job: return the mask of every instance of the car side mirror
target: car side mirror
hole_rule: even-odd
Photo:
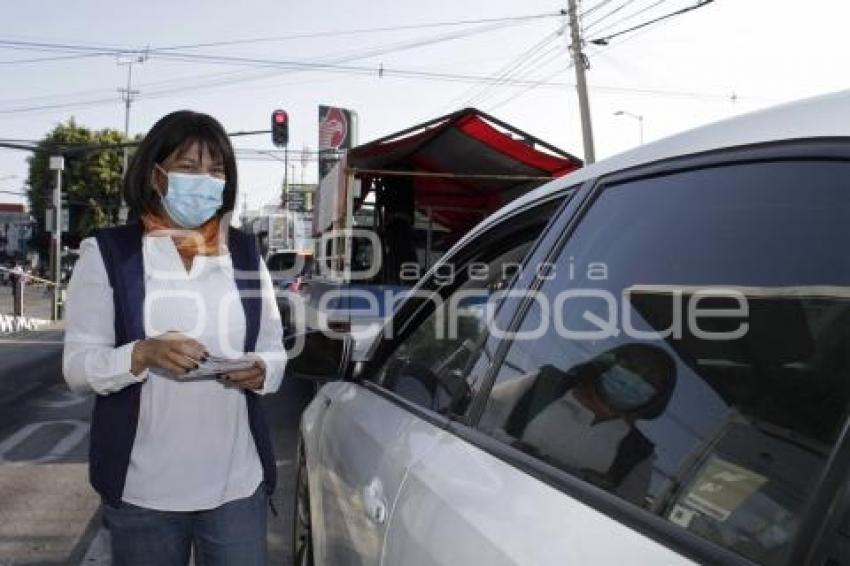
[[[354,342],[351,336],[347,334],[332,333],[316,330],[302,334],[289,336],[284,340],[288,352],[295,350],[288,359],[286,369],[286,376],[317,382],[325,382],[343,379],[350,373]]]

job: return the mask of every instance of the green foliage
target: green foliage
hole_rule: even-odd
[[[63,240],[71,247],[77,247],[81,239],[90,235],[97,229],[118,222],[123,156],[123,149],[95,149],[99,146],[110,146],[125,142],[124,134],[116,130],[107,129],[96,131],[80,126],[71,118],[68,122],[59,124],[39,142],[39,149],[29,160],[28,195],[32,212],[38,224],[33,243],[42,254],[46,254],[49,248],[50,234],[46,232],[45,211],[52,203],[52,197],[56,174],[49,170],[49,156],[61,153],[65,154],[65,169],[62,176],[62,192],[67,198],[70,215],[69,233],[63,235]]]

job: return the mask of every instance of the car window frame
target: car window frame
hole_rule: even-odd
[[[702,562],[717,564],[758,564],[737,553],[674,525],[665,519],[634,506],[614,495],[508,445],[479,430],[478,426],[491,389],[512,342],[503,338],[496,350],[483,386],[476,396],[477,403],[467,422],[447,422],[447,430],[551,486],[687,557]],[[791,139],[728,147],[684,156],[677,156],[606,173],[587,179],[578,193],[571,200],[577,205],[572,217],[565,219],[563,229],[544,261],[556,261],[575,231],[606,188],[631,182],[717,167],[754,163],[800,161],[831,161],[850,162],[850,137],[823,137],[817,138]],[[824,552],[823,548],[832,538],[832,533],[822,527],[820,520],[833,510],[833,498],[850,473],[850,416],[846,419],[803,517],[789,564],[803,563]],[[534,299],[526,297],[515,309],[508,331],[515,331],[526,315]],[[537,276],[529,287],[532,292],[540,289],[546,281]]]
[[[523,261],[522,267],[514,276],[508,288],[513,289],[527,269],[527,264],[552,236],[561,232],[557,227],[565,209],[571,205],[576,196],[578,186],[568,185],[511,212],[499,220],[459,248],[439,260],[413,289],[415,293],[424,290],[432,296],[442,290],[433,284],[435,275],[441,265],[451,262],[467,265],[480,253],[494,233],[513,232],[505,229],[505,223],[559,200],[563,200],[534,241]],[[414,328],[410,328],[410,324],[423,324],[428,317],[422,314],[428,303],[411,306],[411,300],[407,299],[398,306],[390,322],[396,330],[392,338],[376,340],[368,353],[366,362],[356,370],[355,381],[376,393],[399,404],[414,413],[440,427],[445,427],[450,422],[466,416],[450,414],[445,415],[419,405],[384,387],[372,378]],[[447,297],[456,290],[456,285],[447,291]],[[497,307],[497,312],[502,312],[504,301]],[[476,394],[469,406],[478,399]]]

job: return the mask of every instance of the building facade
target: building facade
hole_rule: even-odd
[[[23,204],[0,203],[0,256],[21,258],[27,255],[30,240],[33,236],[36,223]]]

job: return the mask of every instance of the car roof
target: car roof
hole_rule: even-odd
[[[696,154],[719,149],[783,140],[838,137],[850,137],[850,89],[799,101],[792,102],[712,123],[643,145],[603,160],[556,179],[507,204],[485,219],[457,243],[462,244],[507,217],[566,188],[606,174],[675,157]]]

